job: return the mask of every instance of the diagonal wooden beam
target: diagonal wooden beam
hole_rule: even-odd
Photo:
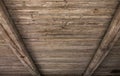
[[[118,40],[120,33],[119,35],[120,31],[120,6],[119,4],[117,11],[116,11],[112,21],[111,22],[111,23],[105,35],[98,48],[95,54],[94,55],[94,56],[88,66],[83,75],[84,76],[91,76],[98,67],[109,53],[112,48],[117,40]]]
[[[19,34],[15,27],[15,26],[9,15],[9,13],[8,13],[3,1],[1,0],[0,1],[0,29],[2,33],[2,35],[10,47],[13,51],[14,53],[19,59],[23,64],[30,72],[33,76],[41,76],[39,71],[33,61],[30,55],[29,55],[25,46],[23,43],[22,39]]]

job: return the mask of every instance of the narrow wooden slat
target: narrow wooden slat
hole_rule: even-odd
[[[11,19],[10,18],[9,13],[8,13],[6,8],[5,7],[4,2],[1,0],[0,1],[0,30],[2,31],[2,35],[3,37],[6,41],[13,51],[15,55],[16,55],[26,68],[30,71],[33,76],[40,76],[40,74],[37,68],[32,59],[28,53],[27,50],[24,45],[19,35],[19,34],[14,26],[14,25]]]
[[[98,67],[109,53],[110,51],[113,47],[116,41],[118,40],[120,31],[120,5],[119,5],[114,17],[113,20],[112,20],[110,25],[105,35],[98,48],[93,58],[85,71],[83,76],[91,76]]]

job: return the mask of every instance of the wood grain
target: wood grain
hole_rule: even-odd
[[[91,76],[98,67],[109,53],[113,47],[116,41],[118,40],[120,31],[120,5],[119,5],[114,17],[113,16],[113,20],[112,20],[110,25],[105,35],[98,48],[95,54],[90,63],[85,71],[84,75],[82,76]]]
[[[1,15],[0,24],[0,28],[2,32],[2,35],[6,41],[13,51],[14,53],[25,66],[33,75],[34,76],[40,76],[40,74],[32,60],[30,56],[26,50],[26,49],[23,43],[22,44],[22,40],[20,38],[19,34],[15,28],[13,23],[9,16],[9,15],[6,8],[5,7],[5,6],[2,0],[0,2],[0,17]]]

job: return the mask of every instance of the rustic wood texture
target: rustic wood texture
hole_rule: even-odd
[[[17,73],[21,73],[23,75],[27,75],[28,74],[30,76],[29,74],[30,74],[25,68],[23,65],[16,56],[15,56],[10,48],[4,39],[1,35],[3,34],[1,33],[0,34],[0,76],[6,76],[6,74],[10,73],[9,76],[10,76],[11,72],[13,75],[17,74],[15,75],[20,75]],[[1,29],[0,31],[1,32]]]
[[[120,74],[120,73],[112,73],[113,70],[120,70],[120,49],[119,51],[120,47],[120,37],[119,39],[116,43],[114,47],[112,49],[110,53],[105,59],[100,66],[95,72],[94,74],[95,76],[98,75],[102,75],[100,76],[105,75],[110,75],[117,76],[118,75],[119,76]],[[119,33],[119,35],[120,35],[120,34]]]
[[[10,16],[13,20],[19,31],[25,44],[28,49],[29,52],[32,56],[36,63],[35,63],[43,74],[45,76],[81,76],[85,70],[90,61],[94,54],[100,42],[103,38],[106,31],[107,30],[114,13],[118,4],[119,0],[3,0],[10,14]],[[11,73],[9,73],[5,75],[9,75]]]
[[[120,5],[119,5],[116,12],[115,11],[115,16],[114,16],[108,29],[105,35],[98,48],[95,54],[90,63],[85,71],[84,75],[82,76],[91,76],[98,67],[109,53],[118,39],[119,38],[120,28]]]
[[[12,51],[4,39],[3,35],[2,37],[2,32],[0,29],[0,76],[6,76],[4,75],[9,73],[7,72],[10,72],[14,74],[18,74],[18,72],[24,75],[26,74],[26,75],[30,73],[25,69],[23,65],[13,53]]]
[[[10,17],[9,16],[9,15],[5,6],[2,0],[0,2],[0,18],[1,16],[0,21],[0,29],[2,33],[2,35],[4,39],[8,44],[13,51],[15,55],[16,55],[26,68],[30,71],[33,76],[40,76],[40,74],[32,60],[27,51],[27,50],[22,42],[21,38],[20,38],[19,34],[15,28],[15,26]]]

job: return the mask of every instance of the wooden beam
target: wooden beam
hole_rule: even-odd
[[[39,71],[33,61],[30,55],[28,54],[27,49],[26,49],[21,37],[20,36],[17,30],[16,29],[14,24],[10,17],[8,12],[5,6],[3,1],[1,0],[0,1],[0,31],[2,31],[2,35],[6,41],[13,51],[14,53],[19,59],[23,64],[30,72],[33,76],[41,76]]]
[[[111,22],[111,23],[105,35],[98,48],[95,54],[94,55],[94,56],[88,66],[83,75],[84,76],[91,76],[98,67],[109,53],[112,48],[117,40],[118,40],[120,33],[119,35],[120,31],[120,6],[119,4],[117,11],[116,11],[112,21]]]

